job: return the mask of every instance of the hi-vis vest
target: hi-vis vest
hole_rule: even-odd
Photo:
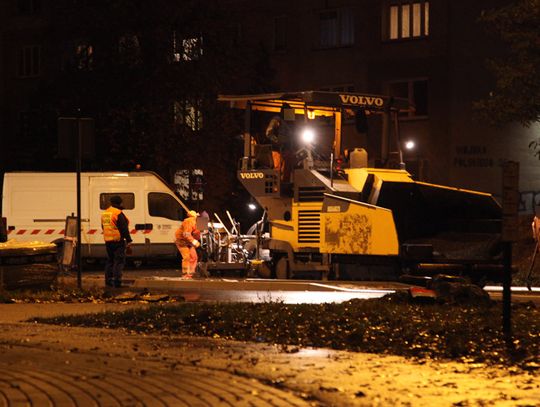
[[[117,223],[118,217],[121,212],[122,211],[111,206],[105,210],[102,214],[101,219],[103,229],[103,233],[105,242],[114,241],[121,241],[121,236],[120,232],[117,227]]]

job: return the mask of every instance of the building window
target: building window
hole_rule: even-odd
[[[402,113],[404,116],[413,117],[428,117],[428,83],[427,79],[412,79],[412,80],[389,82],[388,85],[388,91],[389,95],[406,99],[414,106],[414,110]]]
[[[320,47],[325,48],[329,48],[345,46],[349,46],[354,44],[354,36],[355,32],[354,27],[354,15],[351,9],[341,9],[339,10],[325,11],[320,13],[319,16],[320,37],[319,42]]]
[[[323,87],[319,89],[320,91],[335,92],[352,92],[356,91],[354,85],[346,84],[348,85],[339,85]]]
[[[190,61],[199,60],[203,53],[203,41],[202,37],[196,37],[184,38],[182,39],[178,37],[175,30],[173,33],[173,62]]]
[[[131,65],[135,65],[141,62],[141,52],[139,38],[135,35],[124,35],[119,38],[118,46],[118,50],[122,61]]]
[[[393,40],[428,37],[429,33],[429,1],[402,1],[400,2],[392,2],[389,7],[388,16],[388,39]]]
[[[37,46],[25,46],[19,50],[18,75],[20,77],[34,77],[39,76],[40,72],[41,60],[41,47]]]
[[[180,169],[175,172],[174,181],[176,191],[182,200],[187,201],[202,201],[204,198],[203,192],[204,188],[204,173],[202,169],[195,169],[191,170],[187,169]]]
[[[20,15],[35,15],[40,14],[42,9],[41,6],[41,0],[18,0],[17,3],[17,10]]]
[[[18,135],[21,139],[25,139],[27,140],[31,138],[36,127],[37,117],[37,113],[33,111],[25,111],[19,113],[19,118]]]
[[[232,41],[233,45],[237,46],[242,44],[243,42],[243,27],[241,23],[237,23],[239,24],[235,24],[232,28],[233,32]]]
[[[174,122],[178,125],[182,125],[194,131],[202,129],[203,122],[202,113],[200,107],[200,102],[193,103],[189,101],[177,102],[179,101],[173,103],[173,116]]]
[[[80,43],[82,44],[77,45],[75,51],[76,62],[76,66],[78,70],[92,70],[94,65],[93,52],[93,46],[85,43]]]
[[[283,51],[286,49],[287,41],[287,17],[278,17],[274,19],[274,51]]]

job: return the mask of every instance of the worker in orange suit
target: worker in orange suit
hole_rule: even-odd
[[[196,222],[198,213],[192,210],[190,210],[178,229],[175,231],[175,243],[182,257],[182,278],[187,279],[191,279],[194,277],[198,261],[198,257],[196,249],[200,246],[200,232],[197,228]]]

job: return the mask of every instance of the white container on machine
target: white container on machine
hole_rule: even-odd
[[[368,165],[368,155],[366,150],[362,148],[355,148],[350,152],[349,156],[350,164],[350,168],[366,168]]]

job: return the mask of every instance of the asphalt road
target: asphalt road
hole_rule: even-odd
[[[205,279],[183,280],[180,276],[180,270],[169,268],[159,269],[134,269],[125,271],[124,276],[125,290],[174,293],[183,296],[186,301],[253,302],[259,302],[308,303],[341,302],[356,298],[361,299],[377,298],[401,290],[408,290],[412,285],[395,282],[385,281],[331,281],[309,280],[273,280],[240,278],[236,276],[222,277],[214,277]],[[512,301],[530,301],[540,304],[540,288],[535,286],[531,292],[525,287],[512,287]],[[103,272],[94,270],[82,273],[82,288],[88,288],[94,286],[103,287]],[[494,286],[484,287],[493,299],[502,299],[502,287]],[[76,284],[76,275],[72,275],[62,278],[63,283],[71,285]]]

